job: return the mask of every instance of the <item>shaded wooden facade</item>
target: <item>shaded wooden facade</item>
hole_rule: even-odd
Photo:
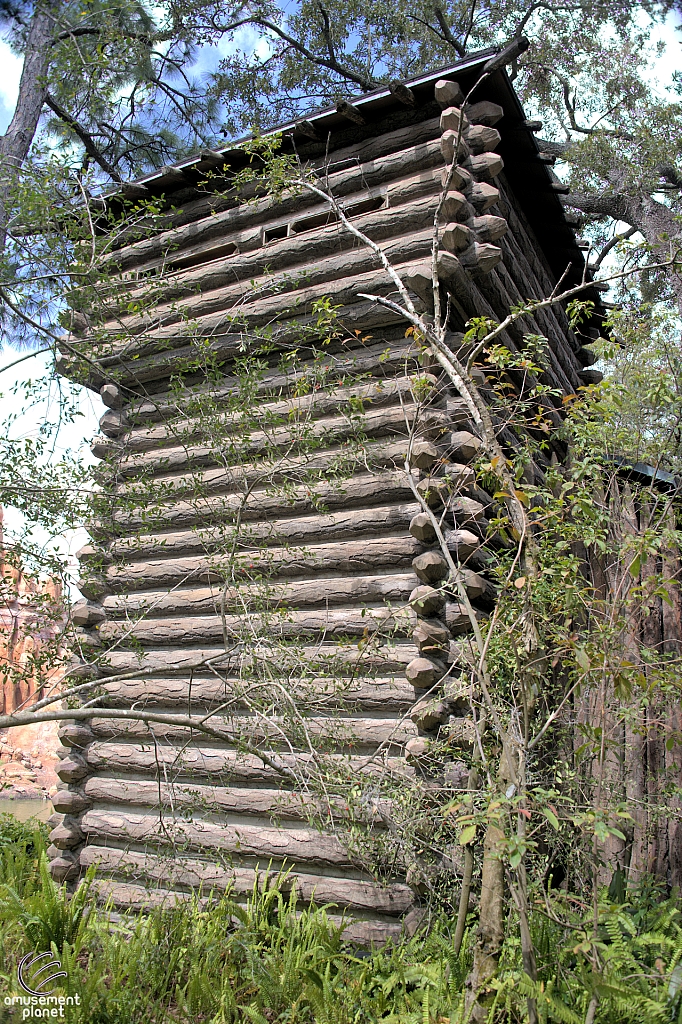
[[[128,498],[125,511],[94,530],[94,543],[82,551],[85,602],[76,608],[86,661],[96,661],[111,704],[183,714],[188,707],[214,709],[230,699],[235,662],[225,660],[226,642],[237,616],[226,604],[211,532],[241,515],[255,541],[243,558],[266,558],[276,598],[287,611],[276,631],[300,640],[329,704],[307,720],[310,735],[330,735],[342,719],[352,739],[339,738],[337,756],[363,771],[372,752],[412,771],[423,741],[444,727],[453,738],[453,756],[471,740],[466,710],[434,722],[409,712],[445,670],[449,645],[467,626],[457,602],[427,589],[439,576],[428,535],[414,518],[421,510],[404,472],[409,426],[417,408],[413,382],[425,372],[401,318],[358,294],[390,294],[391,284],[371,253],[340,227],[325,204],[310,193],[244,203],[229,191],[229,176],[246,164],[240,147],[197,157],[127,188],[127,195],[164,196],[169,209],[163,231],[118,247],[115,257],[131,302],[156,272],[164,294],[150,312],[120,311],[104,327],[108,343],[97,354],[107,376],[91,380],[109,406],[95,450],[108,466],[105,487]],[[293,863],[301,898],[335,903],[359,919],[352,935],[380,939],[399,932],[414,895],[401,876],[382,886],[365,876],[339,839],[321,832],[304,817],[294,784],[243,747],[207,737],[192,739],[171,726],[126,728],[94,717],[89,727],[66,725],[57,810],[65,816],[52,833],[52,870],[55,878],[73,878],[93,863],[120,906],[233,883],[239,893],[250,890],[256,869]],[[518,300],[548,294],[568,268],[566,283],[579,280],[585,263],[559,199],[562,189],[540,149],[505,73],[499,70],[484,82],[470,107],[448,209],[442,279],[452,298],[452,331],[476,314],[501,319]],[[282,129],[284,147],[315,167],[357,225],[379,242],[420,302],[428,302],[428,268],[434,213],[464,94],[481,74],[488,53],[396,88],[379,91]],[[433,400],[419,423],[412,462],[434,492],[439,474],[459,474],[461,501],[448,512],[449,543],[468,570],[469,595],[484,613],[491,599],[478,552],[488,499],[468,466],[478,449],[457,394],[431,373]],[[271,330],[270,361],[248,401],[264,421],[251,435],[249,458],[236,466],[204,441],[192,442],[182,395],[173,379],[181,365],[187,396],[207,387],[233,418],[229,398],[239,394],[239,362],[251,330]],[[321,482],[315,496],[290,466],[289,488],[260,486],[257,460],[280,446],[285,467],[286,417],[305,408],[307,429],[318,437],[320,464],[333,460],[360,425],[372,466],[358,462],[344,486]],[[577,337],[560,307],[537,313],[536,331],[549,339],[545,381],[557,390],[556,404],[591,378],[589,340],[598,335],[599,317]],[[282,372],[278,354],[294,331],[315,321],[314,302],[330,296],[347,334],[320,354],[307,349],[291,373]],[[160,518],[135,507],[135,481],[155,481],[166,488]],[[296,392],[306,361],[332,368],[336,384],[302,396]],[[190,366],[199,338],[218,370],[209,385],[200,366]],[[232,728],[257,739],[267,727],[232,709]],[[275,756],[304,778],[306,753],[288,753],[274,743]],[[203,505],[182,497],[183,480],[201,480]],[[525,328],[512,328],[502,340],[514,350],[522,347]],[[87,317],[75,315],[72,330],[81,343],[88,333]],[[281,683],[295,692],[297,675],[281,661]],[[383,630],[388,638],[364,650],[362,641]]]

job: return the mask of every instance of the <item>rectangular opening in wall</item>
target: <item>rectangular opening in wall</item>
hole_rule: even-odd
[[[384,207],[386,203],[387,197],[384,195],[364,200],[346,207],[344,211],[348,217],[353,217],[376,211]]]
[[[184,254],[180,253],[174,254],[170,257],[167,263],[168,269],[173,270],[188,268],[206,263],[220,258],[224,258],[235,254],[239,250],[235,242],[225,242],[197,252]]]
[[[306,231],[323,227],[336,222],[336,214],[330,209],[322,213],[298,220],[292,224],[292,233],[300,233]]]
[[[288,225],[285,224],[269,228],[264,228],[263,233],[263,243],[264,245],[280,239],[286,238],[288,233]]]
[[[297,221],[292,224],[292,233],[299,233],[327,226],[337,221],[337,214],[332,209]],[[382,208],[386,202],[386,196],[379,196],[370,199],[366,199],[354,204],[344,207],[344,212],[350,217],[362,215]]]

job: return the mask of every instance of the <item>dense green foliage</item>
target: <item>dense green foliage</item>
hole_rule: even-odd
[[[115,920],[96,904],[87,879],[72,900],[46,873],[39,830],[2,821],[3,835],[11,833],[14,841],[3,850],[0,870],[0,973],[4,991],[14,992],[16,963],[23,953],[51,948],[68,974],[60,993],[80,996],[81,1007],[71,1011],[71,1020],[91,1024],[135,1024],[139,1022],[250,1022],[254,1024],[360,1024],[383,1021],[389,1024],[444,1024],[462,1021],[462,990],[470,959],[467,941],[459,958],[452,954],[449,920],[432,920],[430,929],[390,947],[372,951],[353,949],[344,944],[339,926],[329,918],[334,908],[310,908],[297,915],[282,880],[271,878],[243,904],[230,897],[196,896],[175,908]],[[532,922],[540,976],[535,986],[522,974],[517,919],[510,914],[490,1022],[525,1021],[525,997],[533,987],[543,1023],[580,1024],[592,991],[599,993],[598,1024],[637,1024],[682,1021],[682,916],[678,904],[649,879],[625,893],[617,877],[593,909],[552,891],[536,893]],[[0,1005],[1,1020],[12,1021],[11,1011]],[[590,936],[594,915],[598,921],[596,942]]]

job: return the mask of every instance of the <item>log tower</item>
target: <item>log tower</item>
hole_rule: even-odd
[[[124,187],[107,202],[124,210],[141,198],[157,200],[159,212],[154,233],[110,232],[119,304],[98,319],[82,306],[72,314],[70,341],[98,358],[86,381],[108,405],[94,446],[112,513],[92,523],[93,543],[81,550],[83,600],[73,609],[82,648],[75,676],[97,676],[104,695],[99,707],[143,707],[169,717],[153,727],[98,718],[65,727],[51,853],[52,877],[71,880],[96,863],[100,888],[123,907],[184,898],[197,887],[250,891],[256,870],[292,865],[300,899],[332,902],[352,917],[349,937],[379,941],[399,933],[415,897],[401,872],[381,885],[365,874],[342,839],[309,821],[305,779],[318,743],[349,772],[375,770],[381,762],[398,771],[418,771],[419,753],[440,728],[452,737],[453,757],[472,740],[465,708],[438,718],[420,716],[418,701],[446,673],[450,647],[468,628],[460,606],[438,589],[439,563],[405,472],[407,441],[416,413],[415,380],[427,378],[435,396],[416,428],[410,455],[420,484],[441,501],[443,467],[459,475],[459,497],[446,511],[449,545],[466,566],[468,594],[484,615],[492,599],[479,550],[489,501],[470,467],[478,447],[459,398],[426,366],[400,317],[360,294],[389,294],[392,286],[370,252],[342,228],[327,204],[308,191],[261,199],[248,182],[237,195],[233,177],[249,165],[249,143],[201,154]],[[559,197],[566,189],[557,181],[503,69],[490,74],[464,109],[463,98],[480,76],[490,51],[434,73],[379,90],[281,128],[282,152],[296,153],[337,196],[348,216],[383,248],[419,301],[428,303],[433,215],[447,162],[456,162],[443,237],[443,283],[451,296],[453,332],[477,314],[500,320],[519,299],[548,295],[564,273],[564,285],[579,281],[585,264]],[[536,328],[548,340],[545,380],[561,397],[596,379],[587,342],[599,335],[599,315],[577,336],[561,307],[537,313]],[[299,746],[279,742],[279,715],[248,703],[247,669],[261,658],[276,692],[315,694]],[[172,717],[215,711],[216,735],[188,734]],[[333,338],[316,349],[315,334],[327,297],[337,309]],[[250,346],[261,346],[261,371],[244,392],[243,365]],[[208,395],[224,432],[218,445],[200,420]],[[318,471],[363,448],[343,481]],[[228,431],[249,421],[248,436],[232,449]],[[523,344],[521,329],[513,328],[501,340],[515,350]],[[234,571],[265,566],[257,584]],[[301,448],[302,421],[310,444],[303,473]],[[461,117],[464,143],[453,153]],[[269,607],[257,604],[266,580]],[[224,537],[239,537],[228,557]],[[67,353],[62,372],[76,375]],[[161,497],[151,509],[148,485]],[[159,299],[144,306],[153,287]]]

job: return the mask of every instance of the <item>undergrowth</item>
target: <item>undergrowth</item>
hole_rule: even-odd
[[[242,903],[230,895],[193,894],[184,904],[143,914],[118,916],[96,902],[89,877],[72,896],[51,880],[46,868],[43,827],[0,822],[0,1022],[21,1021],[23,1009],[5,1005],[4,997],[18,992],[15,967],[24,953],[51,950],[67,975],[55,993],[79,997],[79,1005],[65,1007],[65,1018],[77,1024],[238,1024],[451,1024],[464,1024],[463,985],[470,966],[469,942],[475,923],[474,915],[459,957],[452,954],[452,920],[435,920],[428,932],[370,952],[349,947],[324,907],[296,908],[295,897],[270,877]],[[511,909],[500,971],[488,995],[488,1019],[491,1024],[527,1021],[527,997],[535,998],[540,1023],[584,1024],[590,1003],[596,1003],[595,1024],[682,1023],[682,918],[678,899],[648,879],[635,889],[602,892],[597,910],[564,895],[537,894],[532,922],[539,972],[537,983],[523,974],[517,924]]]

